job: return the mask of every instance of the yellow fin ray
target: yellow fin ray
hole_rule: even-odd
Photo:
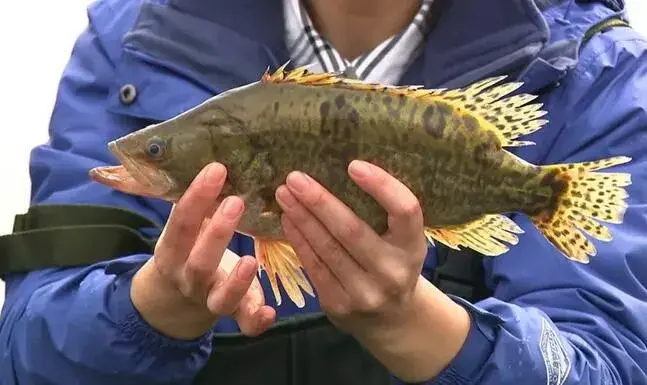
[[[551,171],[557,170],[557,177],[566,182],[566,187],[556,198],[556,208],[532,217],[532,221],[545,237],[569,259],[583,263],[588,263],[591,257],[597,255],[597,248],[584,234],[601,241],[610,242],[613,238],[609,229],[597,221],[618,224],[622,223],[627,205],[624,200],[628,197],[627,192],[620,187],[631,185],[630,173],[596,173],[595,171],[629,162],[631,158],[618,156],[596,161],[553,165],[541,167]]]
[[[278,284],[280,280],[287,294],[290,299],[297,307],[301,308],[305,306],[305,299],[303,295],[302,290],[309,294],[310,296],[315,297],[314,290],[302,270],[302,266],[294,250],[289,243],[284,241],[272,240],[267,240],[255,238],[254,241],[257,258],[261,269],[265,270],[268,276],[270,283],[277,305],[281,305],[282,299]]]
[[[511,219],[503,215],[497,214],[486,215],[478,219],[459,226],[454,226],[450,228],[425,228],[425,235],[438,241],[453,249],[460,250],[459,246],[464,246],[488,256],[494,256],[502,254],[509,250],[509,247],[499,241],[504,241],[514,245],[518,243],[518,238],[515,234],[522,234],[523,230]]]

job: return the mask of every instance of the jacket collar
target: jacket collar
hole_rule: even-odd
[[[423,85],[427,87],[459,87],[491,75],[508,74],[527,83],[523,89],[526,93],[537,90],[559,79],[577,60],[577,41],[551,41],[549,26],[543,14],[548,8],[561,6],[576,0],[437,0],[432,11],[435,18],[424,52],[403,77],[402,83]],[[266,67],[276,68],[290,59],[284,41],[284,24],[281,0],[169,0],[168,4],[160,4],[160,0],[146,0],[143,4],[137,22],[124,39],[125,49],[142,60],[154,62],[183,74],[212,92],[220,92],[229,88],[258,80]],[[623,1],[608,1],[623,8]]]

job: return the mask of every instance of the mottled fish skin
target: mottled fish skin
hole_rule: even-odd
[[[527,163],[501,148],[492,132],[479,129],[477,121],[466,113],[460,113],[444,102],[422,102],[418,100],[379,92],[295,84],[256,84],[229,95],[226,103],[221,99],[212,120],[203,122],[204,129],[209,130],[214,146],[211,160],[221,162],[228,167],[233,193],[243,195],[250,201],[263,200],[274,214],[280,212],[274,201],[274,192],[291,170],[300,170],[310,175],[337,196],[378,232],[386,231],[387,221],[386,212],[347,176],[347,166],[354,159],[368,160],[384,168],[408,186],[421,201],[427,227],[458,225],[488,213],[517,211],[534,212],[546,207],[553,193],[551,185],[544,182],[540,168]],[[254,212],[248,210],[250,217],[241,228],[247,233],[281,236],[278,216],[267,215],[261,228],[254,229]],[[223,121],[236,122],[223,126]]]

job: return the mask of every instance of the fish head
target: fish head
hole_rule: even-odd
[[[173,202],[178,200],[200,171],[210,162],[220,162],[226,166],[246,164],[252,154],[249,149],[245,122],[250,119],[246,99],[248,94],[254,94],[254,84],[223,92],[168,120],[151,125],[110,142],[108,148],[121,165],[93,168],[89,174],[94,180],[120,191],[135,195],[157,198]]]
[[[214,160],[214,143],[208,124],[200,117],[204,114],[193,113],[181,116],[156,124],[151,125],[110,142],[107,147],[120,164],[115,166],[96,167],[90,171],[90,176],[96,181],[122,192],[134,195],[161,199],[173,202],[178,200],[204,166]]]

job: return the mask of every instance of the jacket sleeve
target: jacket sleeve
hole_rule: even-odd
[[[543,164],[601,159],[609,156],[624,155],[633,158],[632,162],[610,171],[619,171],[632,173],[632,185],[628,187],[628,206],[623,225],[608,225],[615,237],[610,243],[594,241],[598,252],[588,265],[572,262],[563,257],[542,237],[525,216],[516,216],[516,220],[526,232],[509,252],[486,263],[487,278],[495,295],[473,305],[455,297],[472,314],[472,328],[462,349],[450,365],[429,384],[532,385],[647,385],[647,77],[647,42],[620,28],[590,42],[580,58],[580,63],[562,84],[561,94],[553,98],[553,109],[566,111],[566,118],[558,124],[561,131]],[[557,103],[567,106],[558,108]]]
[[[144,321],[133,306],[129,294],[131,277],[150,255],[132,255],[79,269],[49,269],[5,277],[7,297],[0,321],[0,385],[91,384],[95,385],[134,384],[188,384],[208,358],[210,348],[208,336],[192,341],[176,341],[159,334]],[[90,181],[88,173],[89,168],[113,162],[105,148],[108,141],[138,128],[144,123],[110,113],[106,107],[109,88],[113,81],[114,67],[90,18],[89,26],[76,41],[71,57],[62,76],[51,121],[49,142],[33,150],[30,164],[33,203],[89,203],[120,206],[134,210],[159,223],[164,223],[168,207],[150,201],[125,195]],[[95,17],[104,17],[109,10],[104,10]]]

